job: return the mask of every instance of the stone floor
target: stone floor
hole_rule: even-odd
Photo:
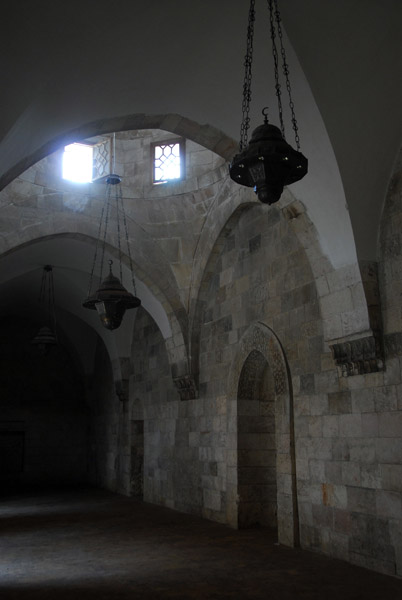
[[[99,490],[89,490],[33,492],[0,497],[0,600],[73,599],[200,599],[309,599],[342,600],[361,599],[396,600],[402,598],[402,580],[381,575],[312,553],[278,546],[272,533],[266,530],[251,530],[235,531],[224,526]]]

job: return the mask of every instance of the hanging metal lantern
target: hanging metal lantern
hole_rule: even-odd
[[[247,35],[247,50],[245,60],[245,76],[243,88],[243,116],[240,135],[240,152],[233,159],[229,167],[230,178],[235,182],[248,187],[253,187],[260,201],[264,203],[271,204],[279,200],[285,186],[302,179],[308,170],[308,161],[300,151],[300,142],[290,87],[289,73],[283,41],[280,16],[277,0],[268,0],[270,15],[272,50],[274,62],[275,86],[278,103],[280,128],[268,123],[267,108],[263,108],[264,123],[254,130],[248,145],[249,113],[250,109],[254,28],[255,16],[255,0],[251,0],[250,5]],[[281,93],[281,86],[279,82],[278,53],[275,37],[279,37],[283,73],[285,77],[291,112],[291,118],[297,150],[293,149],[285,140],[285,130],[283,117]]]
[[[46,346],[57,345],[57,339],[54,333],[50,327],[46,326],[42,326],[39,330],[36,336],[32,339],[31,343],[34,344],[45,347]]]
[[[127,291],[116,276],[113,275],[112,270],[113,261],[109,260],[110,269],[109,274],[102,282],[95,294],[89,297],[84,301],[83,306],[90,309],[96,309],[98,313],[103,326],[110,330],[117,329],[120,325],[126,310],[140,306],[141,302],[137,297]]]
[[[52,346],[54,346],[58,344],[56,325],[55,300],[54,292],[53,269],[51,265],[45,265],[43,269],[39,299],[40,304],[44,307],[45,313],[46,324],[41,327],[35,337],[31,340],[31,344],[35,345],[39,353],[43,354],[47,354]]]
[[[254,130],[249,144],[243,151],[235,156],[230,165],[230,175],[233,180],[242,185],[249,187],[253,187],[260,201],[264,203],[271,204],[279,200],[285,186],[300,180],[307,172],[307,159],[299,152],[293,149],[283,138],[279,128],[269,123],[265,114],[264,124]]]
[[[90,278],[87,298],[83,301],[83,307],[93,310],[97,310],[102,324],[106,328],[110,330],[116,329],[120,326],[126,310],[140,306],[141,302],[136,295],[136,290],[126,218],[121,187],[121,176],[112,173],[106,177],[106,193],[105,202],[102,210],[98,235]],[[112,273],[113,260],[109,260],[109,273],[103,280],[106,241],[110,216],[113,211],[115,215],[119,256],[119,269],[120,279]],[[133,292],[132,294],[124,287],[123,282],[121,229],[124,228]],[[99,272],[99,287],[92,294],[93,280],[98,265]],[[101,249],[100,264],[97,265],[99,249]],[[115,143],[113,149],[113,167],[115,160]]]

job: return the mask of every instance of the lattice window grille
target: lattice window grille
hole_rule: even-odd
[[[154,145],[154,158],[153,156],[154,169],[153,167],[154,175],[153,179],[154,183],[165,183],[166,181],[178,179],[183,177],[184,158],[183,145],[181,141],[174,141],[172,142],[160,143]]]

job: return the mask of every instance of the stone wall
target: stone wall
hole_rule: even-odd
[[[279,334],[296,375],[295,382],[300,386],[299,378],[304,376],[302,387],[303,394],[321,365],[323,340],[320,327],[318,302],[308,262],[296,239],[278,210],[259,206],[244,213],[224,244],[213,275],[201,301],[206,303],[202,324],[199,399],[181,402],[173,385],[164,341],[156,326],[144,310],[138,311],[133,338],[132,360],[134,371],[131,387],[131,421],[144,420],[144,499],[223,522],[228,522],[227,484],[231,477],[229,464],[233,464],[232,452],[237,456],[236,444],[231,444],[237,432],[227,408],[227,379],[231,364],[241,338],[251,323],[262,320],[271,325]],[[292,485],[284,449],[279,453],[281,464],[280,494],[286,498]],[[278,426],[278,438],[282,446],[290,443],[290,431]]]
[[[200,393],[206,407],[211,406],[214,414],[227,414],[228,374],[244,332],[254,323],[262,322],[271,327],[279,337],[295,378],[305,376],[306,385],[320,365],[323,343],[318,302],[310,268],[305,255],[278,209],[256,206],[243,213],[233,231],[227,238],[217,263],[206,295],[207,301],[203,317],[201,337],[200,372]],[[210,479],[206,484],[207,509],[211,518],[226,510],[224,499],[228,482],[236,481],[235,463],[231,456],[222,452],[226,445],[235,453],[237,446],[236,414],[230,414],[224,435],[228,437],[221,448],[211,447],[207,449],[210,454],[219,453],[219,476]],[[282,480],[283,486],[290,486],[290,482]]]
[[[366,415],[366,420],[371,419],[372,432],[379,434],[376,443],[376,453],[379,465],[375,471],[379,478],[374,478],[373,487],[379,483],[376,499],[376,510],[379,518],[386,522],[380,539],[395,549],[395,556],[397,573],[402,577],[402,317],[401,304],[402,282],[402,154],[400,152],[389,188],[382,215],[380,235],[379,260],[378,264],[380,299],[382,307],[382,320],[386,370],[382,386],[374,390],[374,414],[370,417]]]
[[[89,383],[90,424],[89,435],[90,442],[89,459],[89,474],[90,482],[113,491],[121,491],[120,468],[122,457],[122,442],[120,434],[121,428],[121,403],[116,393],[110,359],[103,343],[99,340],[97,345],[94,371],[95,375]]]
[[[145,501],[164,505],[185,512],[201,514],[202,504],[200,463],[198,458],[199,450],[195,438],[198,427],[197,410],[199,401],[180,402],[179,394],[173,383],[164,339],[154,321],[143,309],[138,309],[133,338],[132,358],[134,371],[130,388],[131,413],[130,417],[133,424],[143,420],[144,454],[143,496]],[[137,437],[131,440],[132,448],[137,449],[139,444]],[[137,427],[133,426],[134,435],[141,435]]]
[[[123,173],[135,272],[161,302],[170,320],[173,338],[165,339],[144,307],[138,310],[134,327],[131,359],[132,369],[129,404],[117,397],[109,357],[103,345],[99,343],[90,390],[90,481],[116,491],[143,496],[145,500],[236,526],[247,498],[259,514],[257,521],[272,525],[276,509],[279,541],[323,552],[385,573],[402,575],[402,490],[400,482],[402,473],[402,313],[399,305],[402,291],[402,170],[398,165],[384,209],[378,269],[376,264],[347,265],[335,270],[323,254],[303,207],[286,192],[280,203],[271,207],[257,204],[251,191],[234,190],[221,160],[211,152],[188,142],[189,179],[166,186],[152,186],[149,177],[150,144],[161,132],[124,132],[117,136],[118,169]],[[50,174],[56,155],[25,173],[2,193],[4,241],[6,250],[14,244],[63,231],[95,235],[100,203],[96,186],[78,194]],[[385,369],[376,361],[376,372],[360,374],[353,368],[337,369],[327,342],[353,343],[358,332],[381,339],[381,319],[384,331]],[[178,375],[192,376],[199,383],[197,399],[181,401],[172,378],[172,367],[179,361],[172,350],[186,346],[191,369]],[[243,369],[255,352],[262,354],[265,376],[259,372],[257,392]],[[262,479],[252,480],[259,467],[265,470]],[[187,369],[184,351],[179,358]]]
[[[225,404],[227,389],[226,375],[244,331],[251,323],[261,321],[271,327],[281,341],[289,366],[293,389],[296,468],[300,539],[302,545],[389,574],[401,573],[401,539],[401,499],[398,475],[401,469],[400,372],[398,336],[386,336],[387,354],[386,371],[342,378],[337,370],[331,353],[324,342],[316,289],[305,254],[277,209],[272,206],[267,214],[260,207],[243,214],[233,232],[227,239],[211,280],[201,336],[200,414],[211,420]],[[220,474],[204,481],[204,515],[218,519],[223,510],[228,483],[235,478],[229,456],[218,464]],[[213,442],[203,450],[208,459],[216,459],[222,448]],[[238,435],[228,420],[228,449],[232,438]],[[292,473],[289,460],[287,470]]]
[[[207,285],[201,284],[199,300],[203,305],[200,346],[199,399],[181,402],[172,382],[165,343],[156,325],[144,310],[139,311],[135,327],[133,353],[134,374],[131,387],[131,417],[135,438],[130,442],[135,450],[143,442],[137,424],[144,421],[144,499],[232,525],[242,525],[247,498],[258,513],[265,502],[267,519],[257,518],[265,524],[276,525],[272,515],[278,509],[278,534],[283,543],[296,544],[299,536],[302,546],[390,574],[401,574],[401,491],[399,482],[401,465],[400,376],[400,330],[386,330],[386,370],[362,375],[342,376],[324,339],[317,291],[308,260],[284,214],[276,207],[251,206],[240,214],[217,242],[218,254],[212,253],[213,264],[205,269]],[[249,399],[251,387],[242,378],[242,369],[254,351],[248,342],[243,364],[235,371],[235,402],[231,402],[230,378],[245,335],[252,324],[262,323],[273,331],[282,349],[289,375],[278,376],[274,353],[266,366],[273,376],[260,377],[262,388]],[[244,428],[257,399],[275,396],[275,418],[267,430]],[[258,488],[242,477],[246,468],[267,470]],[[289,377],[288,400],[283,403],[283,377]],[[379,268],[385,280],[390,258],[386,257]],[[385,316],[388,304],[396,304],[395,295],[385,300]],[[277,500],[276,507],[269,494],[275,488]],[[393,269],[401,259],[393,253]]]
[[[152,144],[180,139],[184,139],[174,134],[156,129],[146,130],[139,130],[116,133],[116,171],[123,176],[124,185],[134,190],[138,196],[149,197],[165,197],[196,190],[203,186],[202,178],[206,179],[211,178],[211,172],[225,164],[223,159],[213,152],[188,139],[184,140],[185,144],[185,167],[183,181],[170,181],[164,184],[154,185],[152,181]]]

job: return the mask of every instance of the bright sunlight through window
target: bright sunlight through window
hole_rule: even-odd
[[[167,143],[155,144],[154,149],[154,177],[153,179],[154,183],[164,183],[169,180],[179,179],[182,175],[181,156],[182,158],[181,145],[178,141],[171,143]]]
[[[78,143],[74,143],[64,147],[64,150],[62,168],[62,178],[75,182],[82,183],[87,183],[92,181],[93,173],[93,146]]]

